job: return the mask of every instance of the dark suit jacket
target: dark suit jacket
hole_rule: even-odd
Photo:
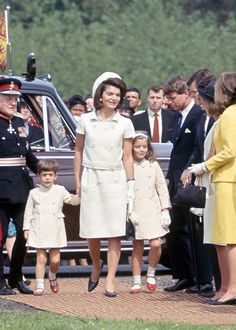
[[[191,155],[192,155],[194,148],[197,129],[198,124],[200,119],[202,115],[202,109],[195,104],[194,105],[188,114],[181,128],[178,137],[177,134],[177,129],[178,113],[176,113],[175,118],[174,128],[173,135],[173,147],[170,158],[169,166],[166,178],[174,183],[175,188],[179,184],[180,177],[188,162]]]
[[[211,116],[208,122],[206,133],[206,135],[204,130],[205,128],[205,122],[207,117],[205,112],[204,110],[199,121],[199,123],[197,127],[197,129],[195,141],[195,146],[192,154],[190,158],[186,167],[186,168],[192,165],[193,164],[199,163],[203,161],[204,145],[205,136],[206,136],[214,123],[214,120]]]
[[[161,141],[164,143],[171,141],[172,143],[173,128],[175,115],[175,112],[171,110],[163,110],[161,111],[162,121],[162,134]],[[151,139],[152,140],[151,132],[147,109],[146,111],[140,114],[132,116],[131,119],[132,122],[136,131],[140,130],[145,131],[146,131]]]

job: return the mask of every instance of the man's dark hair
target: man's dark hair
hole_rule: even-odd
[[[70,109],[74,106],[78,104],[80,104],[86,106],[86,103],[81,95],[77,94],[72,96],[68,99],[68,108]]]
[[[205,86],[209,84],[210,82],[210,81],[214,80],[214,81],[216,80],[216,76],[209,70],[206,68],[202,69],[201,69],[192,74],[188,80],[187,81],[187,85],[190,86],[194,81],[198,87],[198,85],[203,85]]]
[[[168,81],[167,82],[164,87],[164,91],[165,95],[169,95],[170,93],[175,92],[179,94],[185,94],[183,93],[187,90],[189,90],[187,85],[180,75],[177,75],[173,77]]]
[[[141,94],[140,90],[135,87],[131,87],[127,89],[126,93],[129,92],[136,92],[138,95],[140,100],[141,98]]]
[[[161,90],[163,90],[163,86],[159,84],[154,85],[150,86],[147,90],[147,94],[149,95],[149,93],[151,90],[155,92],[156,93],[157,93]]]

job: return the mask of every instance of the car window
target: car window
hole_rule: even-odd
[[[32,113],[32,117],[37,124],[37,126],[41,129],[43,136],[43,144],[41,140],[40,143],[34,142],[29,141],[32,149],[39,151],[64,151],[64,152],[73,150],[74,146],[73,138],[71,136],[66,123],[64,119],[61,115],[55,104],[51,98],[47,96],[39,95],[28,95],[27,97],[30,104],[30,108]]]

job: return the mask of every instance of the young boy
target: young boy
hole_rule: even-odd
[[[24,232],[24,236],[27,241],[26,245],[36,248],[37,252],[36,271],[36,286],[35,295],[42,295],[44,291],[44,283],[45,267],[47,260],[47,249],[49,249],[50,268],[48,276],[52,292],[57,293],[59,290],[56,274],[60,263],[60,248],[67,245],[66,234],[64,222],[64,214],[62,213],[63,203],[77,205],[81,202],[79,196],[70,194],[63,186],[54,184],[56,179],[59,166],[58,163],[52,160],[40,160],[37,165],[38,174],[40,182],[40,186],[31,190],[28,198],[25,211],[23,228]]]

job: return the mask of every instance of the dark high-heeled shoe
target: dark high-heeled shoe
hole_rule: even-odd
[[[112,298],[117,296],[117,294],[114,290],[113,292],[111,291],[107,291],[103,294],[107,297]]]
[[[90,275],[88,283],[88,292],[90,292],[94,290],[97,286],[99,282],[100,276],[100,274],[99,275],[98,280],[94,282],[94,281],[91,280],[91,275]],[[102,269],[104,265],[103,259],[100,264],[100,272],[101,274]]]

